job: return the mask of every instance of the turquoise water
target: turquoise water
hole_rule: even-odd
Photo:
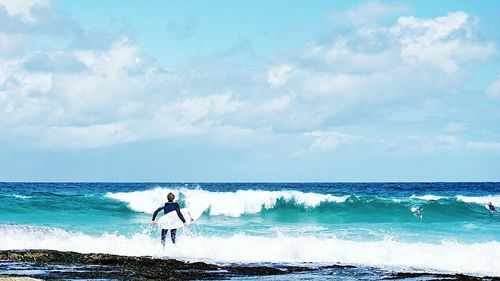
[[[201,260],[219,263],[233,262],[246,263],[305,263],[319,264],[345,263],[381,268],[470,273],[480,275],[500,275],[500,213],[491,212],[483,206],[489,201],[500,207],[500,184],[494,183],[237,183],[0,183],[0,249],[16,249],[45,248],[86,252],[102,252],[129,255],[167,256],[187,260]],[[164,202],[168,192],[174,192],[181,207],[203,211],[201,217],[188,228],[180,231],[177,245],[169,245],[164,249],[159,245],[159,229],[151,223],[151,213]],[[424,217],[420,220],[414,211],[418,207]]]

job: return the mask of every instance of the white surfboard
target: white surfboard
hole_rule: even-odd
[[[157,222],[160,229],[175,229],[183,227],[183,223],[177,214],[178,213],[174,210],[162,216]],[[191,224],[199,218],[203,212],[203,210],[200,211],[192,210],[185,208],[180,209],[181,213],[186,221],[187,224]]]

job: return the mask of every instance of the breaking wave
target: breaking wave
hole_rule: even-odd
[[[140,212],[151,213],[165,202],[168,193],[172,192],[183,202],[186,207],[209,210],[210,215],[222,215],[234,217],[238,217],[244,214],[253,214],[261,212],[264,209],[273,209],[279,201],[292,202],[295,204],[310,208],[314,208],[325,202],[333,202],[338,203],[343,202],[350,196],[337,196],[326,194],[308,193],[297,191],[275,191],[253,190],[240,190],[233,192],[212,192],[200,189],[181,189],[175,190],[158,187],[150,190],[142,191],[107,193],[106,197],[127,203],[132,210]]]
[[[266,214],[271,218],[312,218],[317,221],[334,223],[343,222],[356,222],[367,221],[372,222],[399,221],[403,222],[414,221],[414,209],[418,207],[424,215],[425,221],[459,221],[483,217],[487,211],[482,205],[490,201],[495,205],[500,205],[500,196],[469,197],[460,195],[454,197],[450,197],[427,194],[420,196],[414,195],[404,198],[381,198],[373,196],[336,195],[312,193],[290,190],[275,191],[255,190],[239,190],[232,192],[217,192],[204,190],[199,188],[193,189],[186,188],[172,189],[157,187],[156,188],[142,191],[107,193],[105,197],[125,203],[132,210],[138,212],[151,213],[165,202],[168,193],[173,192],[179,200],[181,205],[190,208],[199,213],[204,212],[211,216],[218,216],[239,217],[245,215]]]

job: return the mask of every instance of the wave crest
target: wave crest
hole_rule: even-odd
[[[313,208],[325,202],[334,202],[338,203],[345,202],[349,196],[337,196],[326,194],[308,193],[297,191],[275,191],[253,190],[239,190],[235,192],[213,192],[200,189],[190,189],[186,188],[176,189],[170,189],[159,187],[150,190],[129,192],[107,193],[106,197],[127,203],[132,210],[140,212],[151,213],[165,202],[168,193],[172,192],[183,201],[186,207],[202,210],[209,209],[210,215],[221,215],[234,217],[238,217],[244,214],[253,214],[261,212],[264,209],[272,209],[278,201],[293,202],[307,208]]]
[[[468,196],[458,195],[456,196],[457,200],[468,203],[486,204],[489,202],[496,206],[500,206],[500,195],[480,196]]]
[[[429,194],[421,196],[418,196],[414,194],[415,195],[410,196],[410,198],[415,199],[417,199],[429,201],[435,201],[448,198],[449,197],[441,196],[440,196]]]

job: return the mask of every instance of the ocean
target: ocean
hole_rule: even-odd
[[[188,261],[201,261],[220,264],[232,263],[245,264],[325,266],[338,263],[358,266],[357,273],[374,279],[385,271],[402,271],[460,273],[482,276],[500,276],[500,212],[490,212],[485,206],[489,201],[500,208],[500,183],[0,183],[0,250],[27,249],[49,249],[87,253],[108,253],[121,255],[165,257]],[[158,227],[151,223],[152,212],[165,202],[168,192],[173,192],[180,206],[204,211],[201,217],[187,228],[178,231],[176,246],[168,242],[165,248],[161,246]],[[327,269],[323,272],[305,273],[267,280],[319,279],[333,273]],[[417,207],[422,215],[421,220],[416,213]]]

